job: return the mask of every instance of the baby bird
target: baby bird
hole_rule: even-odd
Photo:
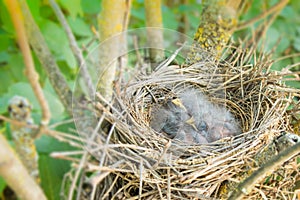
[[[179,94],[179,98],[167,101],[165,104],[153,108],[150,125],[155,131],[165,133],[170,139],[177,139],[189,144],[203,144],[213,142],[222,138],[236,135],[241,132],[238,124],[231,113],[224,107],[221,107],[212,103],[200,92],[193,89],[191,89]]]
[[[188,115],[187,110],[180,103],[177,98],[173,100],[169,100],[164,104],[153,108],[151,115],[150,127],[151,127],[158,132],[162,132],[172,139],[177,139],[185,142],[189,144],[198,143],[207,143],[207,140],[197,132],[197,128],[190,123],[192,120],[192,116]]]
[[[235,136],[241,132],[239,125],[232,114],[224,107],[219,106],[209,101],[204,94],[194,89],[184,91],[180,94],[180,98],[186,108],[188,113],[193,116],[195,120],[195,124],[198,130],[203,130],[203,126],[206,129],[205,136],[208,142],[212,142],[221,139],[225,137]]]

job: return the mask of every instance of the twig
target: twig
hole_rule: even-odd
[[[74,123],[74,119],[72,118],[70,119],[69,119],[57,122],[52,124],[47,127],[50,128],[55,128],[59,126],[68,124],[73,123]]]
[[[156,169],[162,160],[165,156],[168,150],[171,146],[172,142],[171,144],[171,140],[169,140],[167,144],[165,146],[165,148],[164,148],[162,153],[160,157],[157,161],[153,166],[152,169]]]
[[[36,97],[40,105],[42,110],[42,114],[41,125],[43,126],[47,126],[50,120],[51,116],[49,106],[45,97],[43,93],[43,91],[39,83],[39,76],[35,69],[33,58],[32,58],[30,49],[25,30],[24,23],[24,19],[21,11],[20,6],[17,1],[5,1],[7,7],[13,22],[14,28],[15,26],[17,36],[17,40],[23,55],[26,68],[25,69],[25,73],[33,90]]]
[[[167,171],[167,199],[170,200],[171,198],[171,181],[170,178],[171,180],[170,175],[170,168],[168,168]]]
[[[131,6],[132,0],[125,0],[125,5],[123,21],[122,26],[122,32],[120,46],[120,51],[126,53],[128,52],[127,41],[127,34],[124,32],[127,30],[129,21]],[[119,57],[118,58],[118,70],[116,75],[115,86],[115,91],[119,94],[121,90],[121,81],[123,76],[124,70],[127,65],[128,60],[128,56],[129,55],[121,53],[123,54]]]
[[[88,153],[89,152],[85,151],[82,157],[79,165],[77,170],[76,171],[75,176],[72,182],[69,192],[68,196],[68,200],[72,200],[73,199],[73,195],[75,190],[76,184],[81,171],[86,164]]]
[[[266,163],[245,180],[239,185],[237,190],[234,192],[232,194],[229,198],[229,200],[237,200],[242,199],[243,196],[249,194],[256,183],[257,183],[267,176],[269,174],[270,174],[283,163],[291,158],[300,152],[300,142],[298,142],[298,143],[288,148],[280,153],[276,156],[271,159],[270,161]]]
[[[1,132],[0,134],[0,175],[15,192],[20,199],[27,200],[46,200],[44,193],[38,185],[28,173],[24,166],[18,158],[15,153],[6,140]],[[14,3],[14,1],[10,0],[10,1]]]
[[[67,22],[63,13],[60,8],[54,0],[49,0],[51,6],[61,24],[63,28],[67,35],[70,45],[71,49],[73,53],[76,58],[78,64],[81,68],[80,72],[83,79],[84,79],[85,83],[87,86],[90,97],[92,97],[94,92],[95,92],[95,88],[94,87],[89,73],[87,67],[86,63],[84,60],[81,49],[78,46],[75,38],[70,27]]]
[[[19,0],[24,19],[26,31],[27,37],[28,35],[29,42],[37,56],[43,67],[51,84],[67,111],[69,115],[72,115],[72,92],[59,68],[56,63],[50,51],[42,34],[34,20],[27,5],[26,0]],[[73,102],[78,102],[75,100],[73,96]]]
[[[289,1],[290,0],[283,0],[279,2],[273,6],[268,10],[267,11],[262,13],[256,17],[253,18],[243,23],[242,23],[236,27],[235,31],[237,31],[245,28],[256,22],[257,22],[263,19],[274,12],[275,12],[283,8]]]
[[[104,147],[103,154],[101,157],[101,159],[99,163],[99,165],[101,168],[104,164],[106,157],[106,156],[108,153],[107,149],[108,150],[107,146],[108,146],[112,135],[115,129],[116,123],[113,123],[111,128],[110,129],[110,130],[107,137]]]
[[[79,142],[84,142],[81,140],[83,139],[72,135],[57,131],[46,128],[44,130],[43,128],[43,133],[53,137],[60,141],[66,142],[75,147],[82,148],[82,145],[79,144],[72,141],[73,140],[75,140]],[[13,120],[2,115],[0,115],[0,120],[3,120],[9,123],[22,127],[26,127],[32,129],[38,130],[39,128],[40,127],[34,124],[28,124],[24,122],[16,121],[18,120]],[[67,138],[69,139],[64,139]]]
[[[138,199],[140,200],[141,198],[142,193],[143,189],[143,174],[144,170],[143,159],[140,159],[139,168],[140,168],[139,171],[140,180],[139,183],[139,196],[138,194],[139,198]]]

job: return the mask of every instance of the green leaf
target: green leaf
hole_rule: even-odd
[[[10,54],[9,65],[9,69],[12,75],[14,80],[17,81],[24,81],[22,82],[28,81],[25,75],[24,76],[24,71],[25,67],[22,54],[19,52],[15,54]]]
[[[40,111],[39,103],[38,102],[29,83],[22,82],[18,82],[18,83],[13,84],[9,87],[8,91],[8,95],[9,95],[11,99],[14,95],[19,95],[24,97],[27,98],[32,105],[34,110],[36,110]]]
[[[8,63],[10,55],[8,53],[3,51],[4,52],[0,52],[0,63],[3,65],[2,63]]]
[[[0,1],[0,15],[1,27],[6,31],[9,33],[13,33],[14,35],[15,31],[11,20],[11,18],[7,9],[3,2],[4,1]]]
[[[196,11],[199,12],[200,10],[201,5],[200,4],[196,6],[193,4],[185,4],[187,5],[182,4],[181,6],[180,4],[178,8],[179,12],[186,12],[188,14],[187,12],[192,12]]]
[[[6,65],[7,66],[2,66],[1,69],[0,75],[1,85],[0,90],[0,94],[3,93],[7,92],[8,86],[14,83],[14,79],[10,71],[10,68]]]
[[[77,17],[78,18],[74,18],[68,17],[67,19],[69,24],[71,28],[74,33],[75,34],[79,36],[87,37],[91,37],[93,35],[89,27],[82,19]]]
[[[169,9],[167,7],[163,6],[162,9],[163,19],[163,23],[165,28],[174,29],[176,30],[178,28],[178,24],[179,24],[178,20],[176,19],[177,15]]]
[[[51,152],[58,151],[65,151],[74,150],[75,148],[66,143],[58,141],[58,140],[52,137],[46,135],[42,135],[40,138],[35,141],[35,142],[38,152],[46,154],[50,154]]]
[[[7,112],[8,104],[10,98],[11,97],[6,94],[0,97],[0,114],[6,113]]]
[[[50,153],[55,152],[67,151],[74,150],[75,148],[64,142],[60,142],[54,138],[43,134],[40,138],[35,141],[36,146],[39,153],[39,167],[41,180],[41,184],[49,200],[62,199],[59,195],[60,193],[62,181],[65,173],[69,171],[70,167],[70,162],[65,160],[60,160],[50,157]],[[74,127],[74,125],[67,124],[64,126]],[[61,126],[58,130],[64,130]]]
[[[67,37],[65,33],[60,26],[53,22],[45,19],[41,26],[41,30],[49,47],[54,53],[57,59],[60,60],[65,60],[71,69],[75,67],[76,67],[76,61],[74,56],[69,46],[69,43]]]
[[[38,25],[42,25],[40,23],[45,19],[51,19],[55,18],[55,19],[57,18],[52,15],[54,15],[51,6],[50,7],[48,3],[46,6],[42,6],[38,9],[40,9],[40,14],[41,18],[37,21]]]
[[[266,35],[268,35],[268,38],[267,36],[266,41],[264,45],[265,45],[265,49],[267,52],[271,51],[274,46],[278,41],[280,37],[280,34],[278,30],[274,28],[270,27],[272,28],[269,28]]]
[[[71,50],[69,46],[63,46],[62,49],[63,49],[63,53],[62,54],[64,59],[67,63],[70,69],[75,69],[77,67],[77,63],[72,51]]]
[[[64,111],[64,107],[58,98],[54,95],[47,91],[44,91],[45,97],[47,100],[50,108],[51,114],[51,118],[56,119],[61,119],[63,116]]]
[[[2,194],[4,189],[6,186],[7,185],[4,179],[0,176],[0,194]]]
[[[0,34],[0,51],[4,51],[8,49],[10,45],[14,44],[13,43],[13,40],[11,35],[7,34]]]
[[[285,60],[281,60],[279,61],[274,63],[271,68],[274,70],[279,71],[283,70],[282,69],[290,64],[290,59],[283,59]]]
[[[288,5],[284,7],[281,12],[280,15],[281,16],[287,19],[294,19],[292,18],[297,17],[295,12],[291,6]]]
[[[297,26],[296,31],[298,32],[296,33],[300,35],[300,26]]]
[[[298,0],[290,0],[289,4],[293,7],[293,8],[298,14],[300,11],[300,1]]]
[[[280,41],[277,47],[276,52],[281,53],[285,51],[290,45],[290,41],[289,39],[285,37],[281,37],[280,40]]]
[[[61,191],[62,181],[65,173],[69,171],[70,167],[70,162],[68,161],[55,159],[50,157],[49,155],[44,154],[40,154],[39,157],[39,168],[41,180],[41,185],[46,195],[48,200],[56,200],[61,199],[60,193]]]
[[[66,61],[62,60],[58,61],[57,63],[59,66],[62,73],[63,74],[66,76],[67,80],[74,79],[75,75],[76,75],[75,73],[77,70],[73,68],[69,67],[69,66]],[[71,85],[70,87],[72,87]]]
[[[242,15],[241,17],[243,21],[246,21],[255,17],[259,14],[262,9],[262,8],[266,7],[262,4],[264,4],[264,1],[258,0],[254,0],[252,3],[250,8],[248,12]]]
[[[300,82],[298,81],[287,81],[285,82],[286,84],[287,85],[291,87],[300,89]]]
[[[41,0],[29,0],[31,1],[27,1],[27,4],[29,8],[31,13],[35,20],[38,20],[40,18],[40,14]]]
[[[299,38],[295,38],[293,43],[293,47],[298,51],[300,51],[300,38],[298,37]]]
[[[131,10],[131,16],[138,19],[139,20],[145,21],[145,11],[144,7],[142,7],[137,9]]]
[[[81,0],[81,5],[84,13],[93,14],[98,14],[100,12],[101,6],[101,1],[99,0],[92,0],[94,1],[88,0],[83,0],[82,2]]]
[[[36,52],[32,52],[32,56],[34,61],[35,69],[39,75],[39,81],[42,87],[44,87],[45,81],[47,80],[47,76],[43,66],[42,65],[39,60],[35,53]],[[27,77],[26,80],[27,82]]]
[[[48,46],[56,55],[60,55],[63,53],[62,46],[68,45],[68,42],[67,37],[65,34],[65,33],[59,25],[49,20],[43,20],[43,23],[41,23],[41,30],[45,38],[46,42]]]
[[[33,106],[33,111],[41,115],[41,109],[39,104],[29,83],[20,82],[10,86],[9,89],[8,95],[11,97],[15,96],[13,95],[18,95],[26,97],[30,102]],[[52,118],[59,119],[61,118],[64,111],[64,107],[63,106],[56,96],[47,91],[44,91],[44,94],[47,100],[49,105]]]
[[[81,6],[81,0],[60,0],[59,2],[61,6],[69,12],[72,18],[75,18],[77,15],[82,16],[83,16],[83,12]]]

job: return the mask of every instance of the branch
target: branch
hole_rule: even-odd
[[[100,38],[100,42],[104,42],[99,46],[99,52],[100,60],[99,67],[100,75],[98,84],[97,89],[104,97],[108,101],[112,100],[114,82],[116,77],[117,65],[116,59],[119,57],[119,54],[122,50],[122,34],[115,35],[119,33],[123,30],[123,26],[126,9],[128,6],[128,1],[110,0],[102,0],[102,9],[98,19],[99,32]],[[114,38],[109,38],[115,36]]]
[[[164,58],[164,53],[163,48],[164,50],[163,41],[163,30],[159,29],[163,27],[162,22],[161,1],[162,0],[145,0],[146,25],[148,27],[150,27],[147,31],[147,40],[148,44],[151,48],[149,49],[150,55],[151,67],[154,69],[157,65],[157,63],[161,62]],[[152,29],[150,28],[152,27],[156,27],[156,29]]]
[[[38,185],[29,174],[8,143],[2,134],[0,134],[0,176],[2,176],[7,183],[14,191],[20,199],[27,200],[46,200],[46,197],[41,189]],[[9,1],[13,0],[6,0]]]
[[[25,69],[25,73],[30,83],[35,95],[38,100],[42,110],[42,116],[41,125],[46,126],[47,126],[50,120],[51,116],[49,106],[47,101],[43,93],[43,91],[39,83],[39,76],[37,72],[35,71],[34,62],[32,58],[30,49],[26,35],[25,30],[24,23],[24,19],[22,15],[19,3],[15,0],[11,1],[7,0],[5,0],[5,3],[7,7],[13,22],[14,28],[15,26],[17,36],[17,40],[22,52],[24,58],[24,62],[26,67]]]
[[[257,16],[243,23],[242,23],[236,27],[235,31],[243,29],[249,26],[254,23],[259,21],[263,19],[269,15],[277,11],[282,9],[289,1],[290,0],[283,0],[279,2],[273,6],[268,10],[265,12],[264,12]]]
[[[75,38],[70,27],[67,22],[63,13],[60,8],[55,1],[56,0],[49,0],[51,6],[61,24],[63,28],[67,35],[70,45],[72,51],[76,58],[78,64],[81,68],[80,73],[81,71],[81,75],[89,91],[88,90],[88,94],[92,96],[92,95],[95,91],[86,63],[84,60],[81,49],[78,46]]]
[[[121,80],[123,76],[124,70],[124,68],[128,66],[128,56],[125,54],[118,58],[118,64],[119,64],[116,75],[115,86],[116,93],[119,94],[120,92],[121,84]],[[125,6],[123,19],[122,26],[122,32],[125,32],[128,28],[129,21],[130,17],[130,12],[131,8],[132,0],[125,0]],[[122,52],[128,52],[128,47],[126,34],[122,34],[120,45],[120,48]]]
[[[82,146],[82,142],[85,142],[82,138],[74,136],[74,135],[54,130],[48,129],[47,127],[43,129],[43,134],[46,134],[56,139],[61,142],[65,142],[69,144],[74,147],[80,148],[81,150]],[[8,118],[2,115],[0,115],[0,120],[2,120],[15,125],[17,126],[24,127],[36,130],[40,129],[38,128],[40,127],[34,124],[28,124],[24,122],[19,121]]]
[[[187,66],[191,65],[200,61],[205,60],[210,57],[213,59],[218,59],[226,46],[228,41],[232,35],[233,31],[237,24],[240,5],[243,3],[239,0],[215,0],[211,1],[205,1],[203,9],[201,16],[201,21],[196,32],[194,36],[194,43],[191,48],[187,56],[185,64]]]
[[[46,43],[44,38],[34,20],[27,5],[26,0],[19,0],[24,19],[26,32],[27,36],[28,36],[29,42],[37,56],[42,65],[43,66],[48,78],[49,78],[50,82],[67,111],[72,116],[72,93],[63,75],[59,69]]]
[[[238,200],[243,198],[243,196],[249,194],[256,183],[257,183],[270,174],[277,168],[285,162],[300,152],[300,142],[298,142],[298,143],[288,148],[281,152],[276,156],[275,156],[268,162],[263,165],[249,177],[245,180],[239,185],[237,190],[233,192],[231,196],[230,195],[229,200]]]

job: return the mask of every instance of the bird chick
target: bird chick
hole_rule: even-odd
[[[194,117],[196,126],[198,130],[204,135],[208,142],[212,142],[226,137],[234,136],[241,132],[238,124],[233,115],[224,107],[219,106],[214,104],[207,99],[204,94],[198,91],[192,89],[181,93],[179,97],[183,103],[187,110],[188,114]]]
[[[184,123],[184,121],[188,119],[188,115],[182,107],[178,106],[173,102],[175,101],[168,100],[165,104],[158,106],[154,106],[151,114],[151,118],[150,125],[154,130],[158,132],[162,132],[166,133],[168,137],[172,139],[176,136],[179,130],[180,130]]]
[[[178,131],[177,135],[173,138],[184,142],[188,144],[204,144],[208,143],[208,142],[204,134],[199,133],[194,127],[189,124],[185,123]]]
[[[188,115],[187,111],[180,100],[181,99],[175,99],[169,100],[164,104],[159,106],[154,106],[151,115],[150,127],[151,127],[156,131],[165,133],[169,138],[173,139],[177,139],[184,142],[188,144],[207,143],[207,141],[205,137],[199,134],[198,130],[193,123],[193,116]]]
[[[158,106],[154,106],[151,115],[150,126],[156,131],[165,133],[170,139],[177,139],[189,144],[201,143],[202,144],[213,142],[226,137],[234,136],[240,133],[240,128],[233,115],[225,108],[212,103],[200,92],[191,88],[179,94],[179,98],[168,100],[165,104]]]

